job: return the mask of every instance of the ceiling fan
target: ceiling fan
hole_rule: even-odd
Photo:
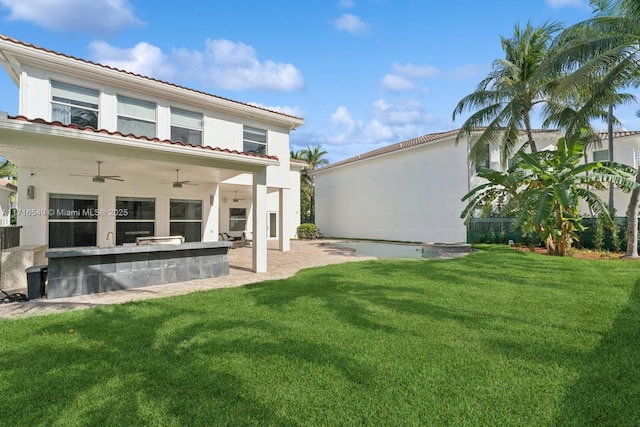
[[[179,181],[179,169],[175,169],[176,171],[176,181],[175,181],[171,183],[173,188],[182,188],[183,185],[192,185],[196,186],[199,184],[192,183],[188,180]]]
[[[68,175],[72,176],[91,177],[93,182],[96,183],[104,183],[106,179],[117,181],[124,181],[120,176],[114,175],[109,176],[103,175],[101,175],[101,165],[102,161],[97,161],[98,168],[98,172],[97,175],[81,174],[70,174]]]

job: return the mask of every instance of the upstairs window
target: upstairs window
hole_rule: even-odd
[[[597,151],[593,151],[593,160],[594,162],[601,161],[608,161],[609,159],[609,155],[608,150],[601,150]]]
[[[175,108],[171,108],[171,140],[175,142],[182,142],[198,146],[202,145],[202,138],[203,118],[202,114],[187,111]]]
[[[145,136],[151,138],[156,137],[156,104],[149,102],[118,96],[118,131],[126,135],[131,134],[138,136]]]
[[[475,160],[475,171],[478,172],[482,168],[489,168],[491,167],[489,146],[487,144],[482,150],[478,152],[477,158]]]
[[[258,129],[245,126],[243,130],[243,151],[247,153],[254,153],[263,155],[267,154],[267,149],[266,131]]]
[[[99,91],[80,87],[60,82],[51,81],[52,105],[52,121],[58,121],[66,125],[73,124],[83,127],[89,126],[98,130],[99,96]]]

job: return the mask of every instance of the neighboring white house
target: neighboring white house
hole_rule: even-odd
[[[13,194],[17,191],[17,187],[11,182],[5,179],[0,179],[0,227],[9,226],[10,224],[12,201],[11,199]]]
[[[471,140],[455,145],[455,140],[458,130],[429,134],[362,154],[313,171],[316,208],[316,224],[323,234],[333,237],[374,239],[419,242],[461,242],[466,240],[466,227],[460,215],[466,205],[461,199],[464,195],[481,182],[467,158]],[[636,155],[640,150],[640,132],[615,132],[614,161],[637,167]],[[535,131],[535,138],[538,149],[548,149],[555,145],[561,134],[557,131],[541,131]],[[600,134],[603,141],[602,147],[587,152],[588,160],[608,160],[606,134]],[[502,170],[500,150],[497,145],[490,148],[485,166]],[[614,205],[622,217],[626,211],[630,195],[616,191]],[[608,202],[608,193],[602,193],[602,200]]]
[[[0,36],[0,62],[19,89],[19,112],[15,117],[0,112],[0,155],[18,165],[18,225],[22,226],[21,244],[26,245],[46,245],[50,247],[122,245],[142,236],[184,235],[187,241],[216,241],[223,232],[240,237],[246,230],[253,236],[254,272],[266,271],[267,239],[275,239],[280,250],[287,251],[299,225],[299,172],[303,165],[290,161],[289,133],[305,123],[302,118],[250,105],[66,55],[4,36]]]

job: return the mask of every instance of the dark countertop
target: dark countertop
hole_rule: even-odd
[[[138,253],[159,252],[165,252],[191,250],[217,248],[225,247],[232,248],[232,242],[228,241],[214,241],[212,242],[190,242],[178,244],[162,244],[140,245],[133,245],[109,247],[86,247],[58,248],[48,249],[44,255],[48,258],[59,258],[89,256],[114,255]]]

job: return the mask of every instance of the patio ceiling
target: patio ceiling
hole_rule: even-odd
[[[30,125],[26,130],[0,124],[0,155],[14,163],[21,169],[34,171],[46,169],[64,169],[67,174],[95,174],[97,170],[97,160],[102,162],[101,171],[102,175],[119,175],[128,180],[143,176],[147,179],[170,181],[176,180],[176,169],[180,169],[180,180],[188,180],[195,182],[219,183],[244,173],[257,171],[277,161],[252,157],[240,154],[219,153],[194,147],[177,147],[166,144],[133,140],[121,137],[97,135],[81,131],[51,129],[47,126]]]

